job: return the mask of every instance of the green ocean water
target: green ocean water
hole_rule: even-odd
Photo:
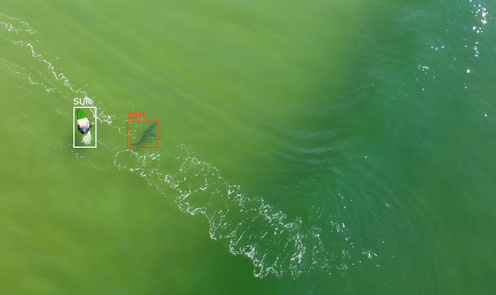
[[[0,110],[3,115],[0,134],[0,294],[494,294],[496,290],[496,234],[495,104],[496,33],[492,15],[496,7],[491,1],[362,1],[340,2],[318,1],[134,1],[4,1],[0,6]],[[74,98],[89,98],[97,109],[96,149],[73,149],[73,134],[80,145],[73,118]],[[159,149],[127,149],[127,124],[129,112],[145,112],[145,120],[159,120]],[[136,142],[147,125],[132,132],[130,142]]]

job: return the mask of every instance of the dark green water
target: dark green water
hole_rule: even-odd
[[[495,3],[466,1],[428,3],[356,0],[349,2],[177,1],[81,1],[5,1],[0,7],[0,109],[2,113],[0,156],[0,284],[1,294],[492,294],[496,291],[495,212],[496,107],[492,102],[495,91],[496,35],[492,19]],[[73,149],[73,98],[90,98],[98,109],[98,149]],[[146,112],[146,119],[160,121],[159,149],[128,149],[126,134],[128,112]],[[139,141],[140,128],[130,142]]]

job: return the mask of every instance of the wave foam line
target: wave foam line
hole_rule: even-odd
[[[208,219],[210,239],[224,241],[233,255],[243,255],[251,259],[255,268],[253,276],[262,278],[270,274],[280,277],[288,274],[295,278],[314,269],[323,269],[330,272],[334,270],[341,272],[349,270],[353,265],[349,251],[354,246],[343,224],[331,222],[331,228],[325,232],[315,225],[308,225],[300,218],[290,219],[284,212],[275,209],[261,198],[250,198],[245,195],[239,185],[233,185],[223,178],[217,168],[200,160],[185,146],[181,144],[179,153],[144,153],[128,150],[116,153],[114,165],[120,169],[136,173],[165,196],[174,199],[181,211],[192,215],[201,214]],[[338,236],[337,242],[327,244],[322,237],[324,234]],[[378,256],[369,250],[362,250],[362,255],[373,257]],[[166,173],[169,169],[176,171]]]
[[[223,178],[217,168],[200,160],[185,145],[180,145],[177,151],[151,152],[142,154],[132,150],[116,152],[113,165],[120,169],[130,171],[145,179],[164,196],[173,198],[181,211],[194,215],[200,213],[207,218],[209,225],[209,234],[212,239],[225,241],[231,253],[235,255],[243,255],[251,259],[255,268],[253,276],[264,277],[270,274],[280,277],[289,274],[295,277],[316,268],[324,269],[330,272],[334,269],[344,271],[351,267],[349,249],[354,248],[343,224],[331,222],[330,230],[323,231],[320,227],[309,225],[310,221],[304,221],[298,217],[292,220],[283,212],[275,209],[260,198],[250,198],[245,195],[239,185],[233,185]],[[9,70],[12,75],[20,79],[25,79],[31,85],[42,86],[46,92],[59,92],[64,99],[68,99],[60,88],[62,86],[70,90],[72,95],[78,95],[88,98],[87,93],[81,88],[77,89],[63,72],[58,73],[52,63],[36,52],[33,42],[23,39],[36,34],[27,23],[4,15],[0,15],[0,24],[6,31],[22,40],[10,40],[1,34],[8,41],[16,45],[29,48],[30,55],[37,61],[45,65],[48,76],[32,66],[27,68],[18,66],[3,57],[1,65]],[[98,120],[118,129],[122,133],[119,127],[112,124],[114,116],[105,114],[103,110],[99,109]],[[326,236],[341,236],[340,241],[328,242],[322,238]],[[376,255],[364,250],[363,254],[371,257]],[[94,168],[98,170],[101,165],[94,164]]]
[[[0,34],[6,41],[21,47],[28,48],[30,53],[33,58],[44,65],[47,71],[53,78],[48,77],[34,66],[26,67],[19,66],[2,57],[0,64],[6,69],[15,77],[26,80],[29,84],[43,87],[44,91],[48,93],[59,93],[63,99],[71,100],[70,105],[74,97],[85,99],[90,102],[89,106],[96,106],[93,100],[89,98],[87,92],[83,90],[84,86],[77,89],[76,87],[63,72],[57,72],[54,64],[46,59],[40,54],[36,52],[33,42],[40,43],[38,40],[24,40],[31,39],[38,33],[30,27],[28,23],[17,18],[11,17],[4,14],[0,14],[0,27],[3,27],[11,36],[15,35],[15,41],[1,33]],[[115,116],[106,114],[103,110],[99,109],[97,118],[100,122],[104,122],[116,129],[122,134],[124,131],[120,127],[111,125]],[[60,82],[66,89],[70,90],[70,96],[65,95],[63,91],[59,89]],[[96,115],[93,110],[91,111]]]

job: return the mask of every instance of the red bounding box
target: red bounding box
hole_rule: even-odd
[[[158,148],[159,146],[159,121],[157,120],[128,120],[127,123],[127,148]],[[145,123],[153,122],[157,123],[148,127],[138,142],[130,145],[129,140],[129,124],[130,122],[134,122]],[[156,146],[137,146],[140,145],[142,140],[144,144],[149,138],[152,134],[151,135],[152,130],[151,129],[149,129],[154,127],[155,124],[156,126]]]

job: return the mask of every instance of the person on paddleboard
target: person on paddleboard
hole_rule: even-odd
[[[89,132],[91,127],[93,127],[94,122],[90,125],[88,120],[83,111],[79,110],[78,109],[76,113],[77,115],[77,121],[78,129],[83,135],[88,133]]]

